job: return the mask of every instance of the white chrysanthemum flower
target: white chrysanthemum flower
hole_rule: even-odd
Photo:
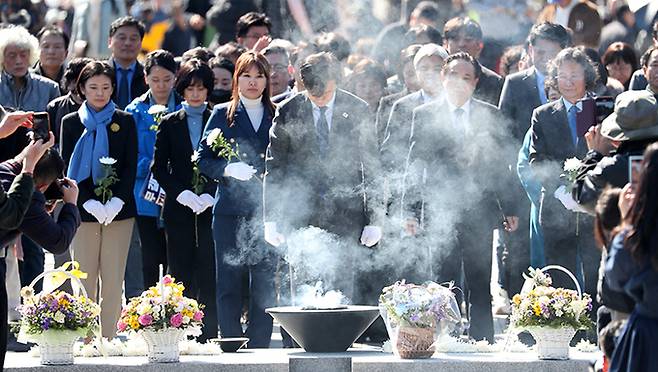
[[[54,319],[56,323],[64,324],[65,320],[65,316],[61,311],[57,311],[54,316],[53,319]]]
[[[564,168],[562,169],[566,172],[573,172],[578,170],[581,166],[581,162],[578,158],[574,157],[568,159],[566,159],[564,163]]]
[[[212,146],[212,145],[222,134],[222,133],[221,129],[217,128],[215,128],[209,133],[207,139],[206,138],[206,143],[208,146]]]
[[[166,106],[162,105],[154,105],[150,107],[147,112],[152,115],[158,114],[164,112],[165,112],[168,110]]]
[[[111,157],[101,157],[99,160],[100,163],[104,165],[114,165],[117,161],[117,160]]]

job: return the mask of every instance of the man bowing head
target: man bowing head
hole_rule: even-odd
[[[336,88],[341,79],[340,65],[332,54],[323,52],[307,57],[300,68],[301,78],[307,90],[283,101],[277,110],[270,133],[270,141],[266,166],[264,201],[265,211],[265,240],[276,247],[286,241],[283,232],[313,225],[338,236],[347,243],[359,243],[369,247],[376,245],[381,237],[381,228],[374,223],[374,211],[384,209],[375,207],[373,199],[377,164],[374,125],[365,121],[369,116],[367,103],[352,94]]]

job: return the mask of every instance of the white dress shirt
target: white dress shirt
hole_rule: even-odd
[[[335,101],[336,95],[335,90],[331,99],[325,107],[327,108],[325,112],[325,118],[327,122],[329,131],[331,131],[332,123],[332,118]],[[311,101],[313,113],[314,124],[317,130],[317,124],[320,117],[320,112],[321,114],[320,108],[316,104]]]
[[[465,139],[471,134],[470,121],[470,107],[471,99],[467,100],[460,108],[456,106],[446,99],[446,102],[449,108],[451,121],[456,134],[464,136]],[[463,109],[463,114],[459,120],[455,112],[458,109]]]

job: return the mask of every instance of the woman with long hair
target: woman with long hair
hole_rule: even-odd
[[[654,143],[645,150],[638,182],[634,185],[626,185],[622,193],[619,205],[623,220],[623,227],[612,243],[606,265],[606,281],[612,290],[623,291],[635,301],[635,306],[619,339],[612,357],[610,371],[615,372],[630,371],[634,372],[653,371],[658,364],[658,355],[655,351],[655,337],[658,333],[658,186],[658,143]]]
[[[205,308],[204,326],[199,340],[203,342],[217,336],[217,319],[215,285],[215,259],[211,229],[212,215],[209,208],[212,204],[216,186],[214,182],[200,175],[194,154],[211,113],[207,106],[207,98],[213,87],[213,73],[208,65],[197,59],[191,59],[181,65],[176,77],[175,91],[183,97],[182,108],[164,117],[156,133],[155,150],[151,169],[156,179],[166,193],[163,216],[167,247],[167,256],[168,272],[185,285],[187,295],[198,300]]]
[[[85,100],[77,111],[64,116],[61,127],[60,148],[63,158],[68,165],[67,176],[77,181],[80,191],[78,201],[82,222],[71,244],[73,258],[80,263],[81,269],[89,275],[82,281],[89,296],[95,301],[102,299],[101,320],[103,337],[113,339],[122,304],[122,287],[136,210],[133,194],[137,159],[137,138],[134,119],[130,114],[119,109],[111,99],[115,86],[114,69],[106,62],[94,61],[88,63],[79,75],[76,85],[77,92]],[[107,176],[106,168],[114,169],[116,180],[106,190],[112,192],[99,192]],[[100,282],[100,297],[97,291]]]
[[[270,99],[269,89],[271,68],[266,58],[258,52],[250,51],[242,54],[237,60],[232,84],[232,100],[215,107],[200,146],[200,165],[202,172],[218,182],[218,188],[214,206],[213,229],[217,262],[217,278],[219,321],[222,337],[238,337],[243,335],[240,320],[242,312],[242,274],[248,272],[250,289],[249,320],[246,335],[250,339],[248,348],[269,348],[272,329],[272,318],[263,310],[274,303],[274,255],[262,236],[262,177],[265,167],[265,154],[269,141],[269,133],[275,108]],[[231,146],[237,157],[220,156],[213,142],[218,133],[221,129],[222,136]]]

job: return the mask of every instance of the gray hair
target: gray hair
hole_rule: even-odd
[[[591,59],[580,49],[575,47],[571,47],[562,50],[549,64],[548,75],[549,79],[557,86],[557,78],[560,66],[567,61],[573,62],[578,64],[583,68],[585,75],[585,87],[587,91],[592,91],[596,87],[599,76],[597,69]]]
[[[39,42],[37,38],[29,33],[28,30],[21,26],[11,26],[0,30],[0,70],[4,70],[4,54],[7,46],[16,46],[24,50],[29,50],[30,54],[30,66],[35,65],[39,59]]]

